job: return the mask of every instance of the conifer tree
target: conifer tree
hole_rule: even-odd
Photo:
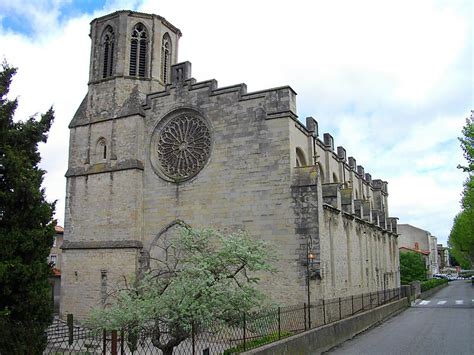
[[[51,109],[37,120],[34,116],[23,122],[14,122],[13,117],[17,104],[17,100],[8,100],[7,95],[16,69],[3,62],[0,74],[0,354],[41,354],[46,345],[45,330],[52,320],[51,290],[47,280],[52,270],[46,261],[55,235],[52,219],[55,203],[48,203],[45,198],[45,193],[41,186],[45,172],[38,167],[41,158],[38,149],[38,142],[45,142],[55,114]]]

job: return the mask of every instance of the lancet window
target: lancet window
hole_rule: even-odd
[[[162,40],[161,59],[161,78],[164,84],[168,83],[169,81],[170,72],[171,58],[171,52],[172,48],[171,39],[168,33],[165,33]]]
[[[107,26],[103,33],[102,40],[102,77],[105,78],[112,76],[113,72],[114,59],[114,43],[115,39],[114,32],[111,26]]]
[[[302,167],[307,166],[305,155],[301,148],[297,147],[299,148],[296,148],[296,167]]]
[[[130,59],[130,66],[129,75],[131,76],[146,77],[146,71],[148,44],[148,36],[147,31],[145,27],[142,23],[139,23],[133,28],[131,36]]]

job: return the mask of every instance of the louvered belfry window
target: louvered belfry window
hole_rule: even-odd
[[[146,69],[147,47],[147,33],[146,29],[144,25],[139,22],[132,31],[131,39],[130,56],[130,66],[129,75],[133,76],[146,77]]]
[[[168,83],[169,81],[169,77],[171,57],[171,39],[168,33],[165,33],[162,40],[162,44],[161,57],[162,62],[161,67],[161,78],[164,84]]]
[[[102,39],[102,48],[103,52],[102,57],[103,60],[102,77],[105,78],[112,76],[113,70],[114,45],[114,34],[113,30],[111,26],[107,26],[104,32]]]

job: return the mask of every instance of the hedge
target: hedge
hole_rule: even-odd
[[[447,279],[431,279],[421,283],[421,291],[423,292],[440,285],[445,283],[449,283]]]

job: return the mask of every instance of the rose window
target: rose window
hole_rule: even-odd
[[[207,124],[202,118],[193,113],[186,112],[180,115],[176,116],[164,123],[160,128],[156,130],[152,142],[152,164],[163,174],[175,181],[184,180],[188,179],[196,175],[204,166],[209,158],[211,147],[211,135]]]

